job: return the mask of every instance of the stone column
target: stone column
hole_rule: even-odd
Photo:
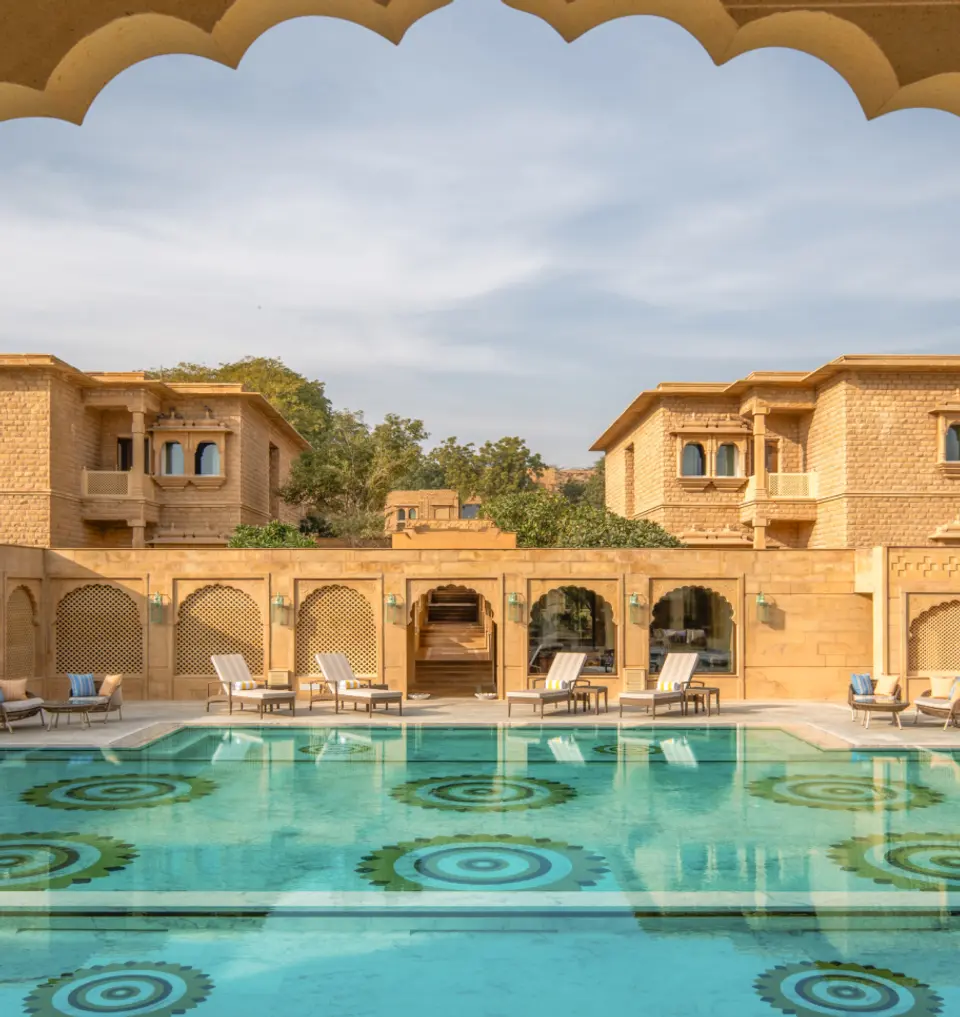
[[[141,520],[137,520],[132,523],[131,528],[132,532],[131,547],[136,548],[145,548],[145,523]]]
[[[766,410],[757,410],[753,417],[754,459],[754,496],[756,504],[767,500],[766,438]],[[766,549],[766,517],[755,507],[755,515],[753,533],[753,548],[758,549]]]

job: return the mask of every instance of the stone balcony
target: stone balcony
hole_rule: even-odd
[[[155,522],[157,518],[157,508],[153,500],[153,481],[149,476],[138,477],[131,471],[108,471],[84,469],[81,474],[81,515],[84,520],[92,522],[105,522],[122,521],[131,524],[135,521],[141,523],[148,521]]]
[[[740,507],[740,522],[752,525],[764,525],[773,521],[815,521],[817,514],[817,474],[813,472],[800,473],[771,473],[767,475],[767,487],[764,495],[758,496],[756,476],[749,478]]]

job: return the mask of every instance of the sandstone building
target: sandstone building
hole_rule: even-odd
[[[292,460],[309,445],[260,394],[243,391],[241,384],[167,383],[148,378],[143,372],[83,373],[51,355],[0,355],[0,543],[54,547],[223,546],[238,523],[262,524],[276,518],[295,523],[300,514],[280,501],[275,492],[286,479]]]
[[[940,546],[960,544],[960,356],[855,356],[841,357],[811,372],[756,372],[732,383],[665,383],[640,394],[592,446],[606,454],[606,498],[609,509],[628,517],[656,521],[691,546],[814,548],[863,547],[886,544]]]

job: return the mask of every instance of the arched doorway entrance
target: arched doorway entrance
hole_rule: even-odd
[[[487,600],[474,590],[462,585],[447,585],[430,589],[414,601],[408,626],[409,692],[427,692],[436,697],[467,697],[479,692],[496,692],[496,627],[491,606]]]

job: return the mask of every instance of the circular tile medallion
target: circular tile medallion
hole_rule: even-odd
[[[148,808],[187,802],[211,794],[218,786],[209,778],[171,774],[113,774],[108,776],[71,779],[35,786],[22,793],[21,800],[35,806],[68,810],[110,810]]]
[[[604,757],[614,760],[622,756],[628,759],[633,758],[647,758],[651,755],[662,755],[663,751],[660,746],[653,743],[647,744],[632,742],[613,742],[599,744],[592,747],[592,752]]]
[[[575,891],[594,885],[608,871],[603,858],[581,847],[547,839],[510,836],[461,835],[409,841],[387,846],[365,857],[356,870],[375,885],[387,890],[475,891],[482,890],[504,891],[525,890]]]
[[[131,961],[121,964],[95,966],[59,976],[42,983],[26,999],[24,1005],[25,1012],[36,1017],[163,1017],[181,1014],[205,1002],[214,985],[206,974],[190,967],[160,963]]]
[[[576,796],[576,790],[568,784],[545,779],[529,777],[508,777],[496,775],[468,775],[452,777],[430,777],[397,785],[390,793],[395,800],[411,806],[462,812],[502,812],[542,808],[562,804]]]
[[[369,755],[373,747],[358,743],[342,743],[332,742],[302,746],[297,750],[301,753],[313,757],[323,756],[324,758],[339,759],[344,759],[362,755]]]
[[[61,832],[39,833],[30,832],[21,834],[0,834],[0,891],[32,891],[64,888],[77,883],[84,883],[122,869],[138,856],[134,846],[107,836]]]
[[[763,1000],[784,1013],[800,1017],[926,1017],[941,1014],[942,999],[926,985],[904,975],[873,967],[839,962],[814,962],[774,967],[758,978],[755,988]]]
[[[779,803],[814,808],[845,811],[867,811],[879,808],[890,811],[928,807],[943,802],[943,794],[921,784],[893,781],[879,781],[871,776],[835,775],[794,775],[771,776],[752,781],[747,787],[751,795]]]
[[[832,846],[829,851],[829,856],[845,870],[872,880],[876,883],[890,885],[903,889],[942,891],[960,891],[960,834],[924,833],[889,833],[856,837]]]

